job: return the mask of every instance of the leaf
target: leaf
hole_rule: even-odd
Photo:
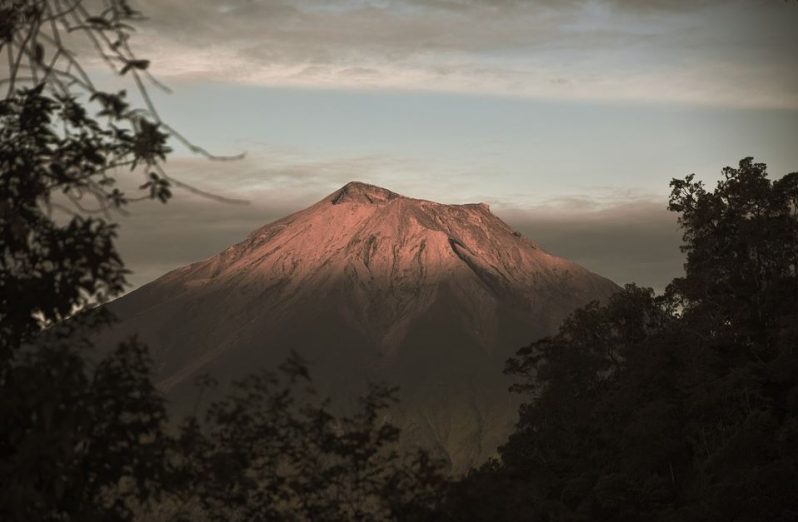
[[[149,60],[142,59],[133,60],[127,61],[121,70],[119,74],[123,75],[131,69],[146,70],[150,64]]]
[[[86,19],[86,23],[90,25],[97,26],[103,28],[110,29],[111,27],[108,21],[101,17],[97,16],[93,16]]]

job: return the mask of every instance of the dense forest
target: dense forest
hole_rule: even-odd
[[[592,305],[573,314],[556,336],[530,344],[507,363],[507,371],[520,378],[515,390],[525,397],[517,430],[501,450],[501,460],[476,471],[454,486],[453,519],[506,520],[794,520],[798,513],[795,479],[798,474],[798,357],[798,278],[798,172],[771,182],[764,166],[746,157],[737,168],[727,168],[713,192],[689,177],[671,182],[670,209],[677,213],[684,232],[685,276],[673,280],[663,295],[655,296],[652,290],[629,285],[605,306]]]
[[[184,419],[171,419],[152,381],[148,348],[134,338],[116,347],[90,345],[91,331],[112,319],[99,305],[124,291],[126,268],[115,247],[114,213],[143,197],[167,202],[176,183],[163,169],[169,139],[186,140],[161,120],[147,100],[144,109],[130,106],[124,92],[99,91],[64,44],[58,28],[65,22],[112,57],[115,71],[143,89],[149,63],[134,56],[127,45],[131,26],[140,16],[123,0],[114,0],[98,13],[80,4],[65,12],[60,1],[0,1],[0,51],[9,53],[7,92],[0,105],[0,517],[7,521],[120,520],[481,520],[580,521],[602,520],[789,521],[798,519],[798,182],[798,172],[771,180],[764,164],[747,158],[724,170],[716,186],[709,189],[691,176],[672,180],[669,209],[678,216],[686,259],[684,276],[674,279],[662,295],[630,284],[604,305],[594,303],[574,313],[555,335],[522,347],[506,366],[523,401],[517,426],[495,459],[459,478],[448,475],[443,464],[423,451],[408,456],[395,450],[401,433],[379,415],[394,399],[395,389],[374,385],[355,411],[342,415],[314,389],[307,365],[299,355],[241,381],[231,394]],[[120,176],[143,175],[137,194],[120,191]],[[198,388],[198,397],[215,382],[207,377]]]

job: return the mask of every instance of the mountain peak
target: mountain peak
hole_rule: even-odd
[[[292,349],[314,363],[315,381],[323,395],[357,396],[367,381],[388,381],[402,389],[402,407],[391,411],[392,420],[409,435],[408,447],[418,444],[446,453],[456,474],[491,457],[514,425],[517,409],[505,396],[509,384],[500,373],[506,359],[530,340],[553,333],[571,311],[591,301],[605,299],[618,289],[614,284],[566,260],[545,252],[491,213],[486,204],[446,204],[402,196],[384,188],[352,181],[306,209],[260,228],[244,240],[213,257],[179,269],[113,302],[110,308],[120,320],[99,344],[112,345],[136,332],[152,349],[158,386],[186,412],[195,399],[194,375],[214,372],[222,382],[239,379],[259,367],[277,367]]]
[[[357,181],[351,181],[330,196],[332,204],[350,203],[371,204],[377,204],[386,202],[403,196],[381,187]]]

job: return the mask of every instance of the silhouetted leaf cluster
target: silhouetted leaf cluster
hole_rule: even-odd
[[[105,521],[132,520],[133,508],[143,501],[157,498],[168,478],[165,462],[169,445],[163,430],[165,412],[160,395],[156,393],[150,379],[150,364],[145,347],[134,339],[122,344],[111,354],[92,367],[87,364],[85,356],[57,336],[49,334],[39,340],[36,349],[27,350],[3,369],[0,379],[0,409],[3,425],[0,436],[0,519],[11,521],[101,520]]]
[[[127,196],[117,188],[118,168],[132,168],[141,163],[150,166],[167,155],[166,135],[158,131],[157,125],[133,115],[123,100],[123,94],[102,96],[104,106],[116,105],[103,124],[88,115],[86,109],[72,97],[45,96],[41,85],[0,101],[0,290],[0,316],[2,320],[4,352],[24,341],[41,327],[69,316],[76,309],[119,293],[123,290],[125,270],[114,246],[116,227],[103,218],[102,212],[120,208],[128,202]],[[153,173],[142,188],[148,190],[148,197],[166,201],[171,194],[168,182]],[[55,216],[61,210],[62,218]]]
[[[8,89],[0,102],[0,420],[0,521],[131,520],[139,506],[157,499],[173,476],[169,464],[174,440],[165,434],[165,414],[160,394],[153,388],[147,350],[133,338],[117,347],[94,347],[86,340],[111,317],[93,306],[121,293],[126,271],[113,243],[117,232],[109,213],[138,198],[169,199],[171,181],[160,167],[169,151],[167,136],[182,138],[161,122],[151,105],[139,73],[146,75],[146,63],[136,59],[128,47],[129,25],[139,15],[123,0],[96,2],[48,0],[0,0],[0,51],[7,59],[7,76],[0,77],[0,85]],[[74,36],[81,34],[116,71],[115,58],[130,65],[132,78],[148,106],[145,110],[129,107],[124,94],[98,91],[76,58]],[[129,198],[119,187],[119,175],[134,168],[145,173],[144,195]]]
[[[0,420],[0,519],[9,521],[86,520],[131,520],[134,506],[157,497],[167,479],[169,439],[164,433],[165,413],[160,395],[152,386],[147,350],[133,338],[119,346],[93,350],[87,338],[111,317],[93,306],[123,291],[126,271],[114,245],[116,228],[107,212],[121,208],[130,200],[118,187],[119,173],[142,165],[157,170],[169,150],[158,120],[127,105],[124,93],[104,93],[96,90],[62,37],[89,14],[82,2],[35,1],[0,1],[0,50],[8,56],[8,77],[0,80],[9,89],[0,103]],[[105,2],[103,14],[114,31],[124,31],[117,21],[134,15],[123,1]],[[146,196],[165,200],[169,189],[160,184]],[[105,38],[101,32],[85,30],[90,39]]]
[[[373,521],[429,519],[439,500],[439,490],[443,480],[441,463],[432,461],[423,450],[412,456],[400,456],[395,449],[400,431],[384,418],[386,409],[393,401],[394,390],[381,386],[372,387],[350,414],[335,414],[328,401],[320,400],[310,385],[306,366],[295,358],[288,360],[279,373],[261,372],[242,380],[225,399],[212,405],[202,419],[191,417],[185,421],[175,442],[173,498],[160,506],[160,516],[189,520],[231,521],[240,520],[330,521],[353,520]]]
[[[686,275],[673,281],[663,296],[655,297],[652,291],[629,285],[604,306],[592,305],[573,314],[555,336],[530,344],[508,362],[507,371],[521,379],[516,388],[527,397],[516,432],[501,449],[501,459],[473,472],[456,487],[449,501],[448,514],[454,520],[629,521],[649,520],[686,521],[785,521],[798,519],[798,498],[795,485],[798,469],[798,172],[771,182],[764,166],[746,157],[737,168],[727,168],[714,191],[709,191],[692,176],[672,182],[670,209],[679,213],[687,254]]]

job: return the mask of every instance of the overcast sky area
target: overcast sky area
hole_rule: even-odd
[[[397,0],[285,0],[139,0],[134,3],[149,17],[132,41],[140,56],[152,59],[152,72],[175,91],[171,95],[152,92],[163,117],[194,141],[219,154],[246,152],[246,159],[227,163],[209,162],[178,148],[167,164],[173,176],[216,194],[247,200],[248,204],[224,204],[180,191],[169,205],[137,204],[122,222],[120,245],[136,286],[177,267],[213,255],[266,223],[312,204],[352,179],[372,183],[409,196],[449,203],[484,202],[500,217],[556,255],[567,257],[621,284],[632,281],[660,289],[681,271],[680,235],[673,216],[666,211],[669,179],[693,173],[713,185],[723,168],[748,155],[768,164],[773,178],[798,170],[798,3],[775,0]]]

